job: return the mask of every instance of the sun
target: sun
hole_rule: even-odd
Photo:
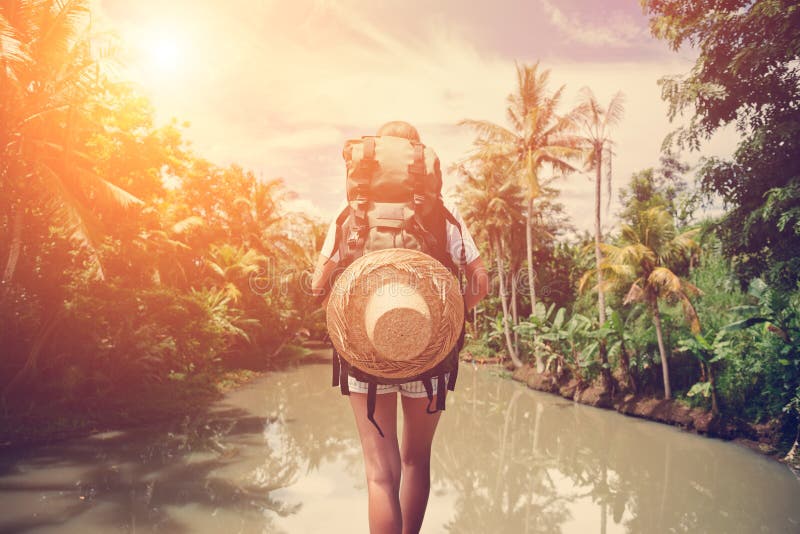
[[[145,50],[148,62],[159,71],[168,71],[173,72],[177,70],[185,60],[185,50],[176,34],[161,33],[152,35],[149,40],[145,43]]]
[[[179,26],[173,26],[166,24],[139,27],[132,37],[137,51],[137,63],[144,72],[161,77],[168,75],[171,77],[179,74],[185,70],[189,57],[190,45],[185,33],[180,31]]]
[[[169,70],[173,71],[181,64],[184,57],[184,52],[177,39],[173,36],[163,35],[148,43],[147,47],[149,59],[154,66],[161,70]]]

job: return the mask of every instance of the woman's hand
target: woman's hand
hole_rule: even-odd
[[[465,269],[466,283],[464,298],[466,310],[470,310],[475,306],[488,294],[489,286],[489,280],[488,273],[481,259],[477,258],[468,264]]]

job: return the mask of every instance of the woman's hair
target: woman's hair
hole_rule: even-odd
[[[391,136],[403,138],[419,142],[420,138],[419,134],[415,127],[408,123],[403,121],[392,121],[385,124],[379,128],[376,135],[381,136]]]

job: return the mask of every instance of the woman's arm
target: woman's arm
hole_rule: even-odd
[[[338,262],[334,261],[322,254],[320,254],[312,276],[311,287],[312,296],[319,297],[325,295],[331,276],[335,270]]]
[[[464,298],[466,309],[469,310],[475,306],[488,294],[489,286],[489,280],[488,273],[480,257],[467,264],[466,269],[466,285]]]

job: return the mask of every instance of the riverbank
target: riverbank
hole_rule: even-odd
[[[678,427],[687,431],[711,437],[734,441],[750,449],[787,464],[796,472],[800,467],[796,459],[793,463],[786,460],[786,452],[789,448],[781,440],[781,434],[778,422],[774,421],[768,424],[758,425],[713,414],[708,410],[688,406],[678,399],[663,399],[624,392],[614,396],[594,385],[583,383],[573,379],[558,380],[549,373],[538,373],[531,365],[526,365],[513,371],[511,379],[525,384],[531,389],[557,395],[579,403],[599,408],[614,410],[624,415],[641,418]]]

